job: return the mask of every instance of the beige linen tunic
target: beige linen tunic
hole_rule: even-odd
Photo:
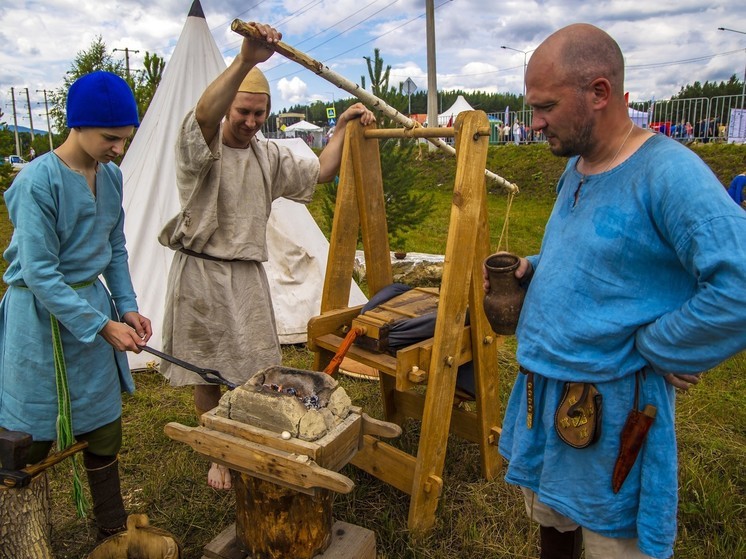
[[[253,138],[248,149],[234,149],[221,144],[222,128],[209,147],[205,141],[192,110],[184,119],[176,147],[177,180],[181,211],[165,225],[159,236],[160,243],[176,250],[169,274],[163,328],[163,351],[201,367],[215,369],[232,382],[241,384],[263,367],[280,364],[281,356],[267,278],[262,263],[267,260],[266,229],[273,199],[284,197],[304,204],[311,200],[319,172],[319,159],[300,157],[279,144]],[[161,371],[173,386],[206,383],[197,374],[163,361]],[[215,261],[183,254],[180,247],[229,261]]]

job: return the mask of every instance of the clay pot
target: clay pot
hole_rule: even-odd
[[[485,261],[485,265],[488,275],[490,287],[484,298],[483,305],[486,316],[494,332],[501,335],[513,335],[515,331],[525,295],[525,291],[514,274],[520,263],[519,257],[508,253],[490,255]]]

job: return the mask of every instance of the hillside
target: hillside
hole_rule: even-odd
[[[520,187],[520,192],[513,202],[511,210],[509,239],[505,240],[502,249],[509,240],[511,249],[518,253],[529,254],[538,251],[544,224],[554,201],[556,184],[567,162],[565,158],[553,156],[545,144],[514,146],[516,145],[489,146],[487,168]],[[439,151],[429,153],[426,145],[419,150],[415,150],[407,164],[416,191],[432,193],[436,201],[431,218],[406,235],[406,251],[443,254],[445,250],[448,218],[455,175],[455,157]],[[726,189],[734,176],[746,170],[746,145],[694,144],[690,148],[708,164]],[[506,195],[500,187],[492,186],[488,200],[492,246],[497,246],[506,215]],[[322,194],[316,196],[309,208],[322,229],[328,236],[330,227],[323,215]]]

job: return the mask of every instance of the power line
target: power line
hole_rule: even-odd
[[[426,15],[424,12],[383,33],[346,50],[323,60],[320,62],[327,62],[357,49],[365,45],[373,42],[419,19],[422,19]],[[270,80],[271,81],[276,81],[280,79],[295,75],[303,71],[302,69],[284,76]],[[445,0],[435,7],[436,10],[452,0]],[[359,23],[361,23],[371,18],[367,18]],[[321,45],[317,45],[314,49]],[[323,44],[329,41],[325,41]]]
[[[331,37],[316,45],[310,48],[308,52],[310,53],[314,50],[328,43],[351,30],[359,26],[366,21],[372,18],[399,1],[400,0],[393,0],[393,1],[357,23],[339,32]],[[290,62],[291,61],[287,59],[283,59],[283,61],[268,69],[267,68],[267,72],[274,70],[279,67]],[[331,29],[343,21],[353,16],[349,16],[326,29]],[[298,45],[302,44],[311,39],[309,38],[298,43]],[[317,33],[314,37],[326,31],[327,30]],[[299,72],[293,72],[290,76]],[[371,5],[370,3],[366,8]]]

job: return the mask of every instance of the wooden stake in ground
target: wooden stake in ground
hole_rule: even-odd
[[[340,88],[355,96],[370,107],[378,110],[409,130],[421,125],[417,122],[404,115],[381,99],[328,68],[327,66],[290,46],[281,42],[267,44],[266,46],[301,65]],[[232,22],[231,29],[242,36],[254,39],[262,38],[254,25],[237,19]],[[510,192],[517,193],[519,189],[516,185],[485,168],[485,175]],[[439,138],[430,137],[426,138],[440,149],[452,155],[456,154],[455,148]]]

